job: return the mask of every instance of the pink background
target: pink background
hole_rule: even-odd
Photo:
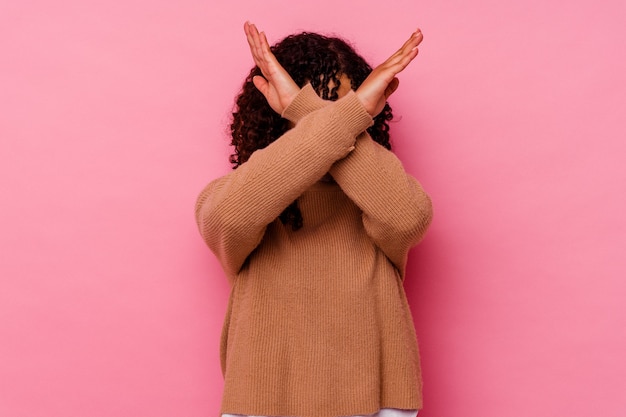
[[[2,202],[0,209],[0,417],[216,416],[223,387],[218,358],[218,342],[229,289],[219,266],[198,235],[192,214],[195,197],[206,182],[229,171],[226,130],[233,99],[252,63],[241,28],[247,18],[267,30],[271,43],[299,29],[343,34],[374,64],[380,63],[419,25],[426,36],[417,59],[401,76],[401,87],[391,100],[398,122],[391,126],[396,150],[409,172],[418,177],[435,201],[435,220],[424,242],[412,252],[406,285],[421,345],[425,384],[425,417],[623,416],[626,405],[625,221],[626,91],[626,4],[621,0],[432,1],[288,2],[283,0],[210,2],[193,0],[58,1],[4,1],[0,6],[0,119]]]

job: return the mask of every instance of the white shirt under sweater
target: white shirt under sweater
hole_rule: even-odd
[[[383,408],[377,413],[372,414],[364,416],[346,416],[349,417],[416,417],[418,413],[418,410],[405,410],[390,408]],[[263,416],[248,416],[233,414],[222,414],[222,417],[265,417]]]

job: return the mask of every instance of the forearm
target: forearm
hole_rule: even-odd
[[[356,140],[354,149],[350,154],[334,163],[329,172],[344,191],[362,210],[364,227],[373,240],[384,250],[401,271],[404,267],[405,257],[408,250],[422,239],[432,218],[432,207],[430,198],[415,179],[406,173],[400,161],[395,155],[372,140],[364,131]],[[304,100],[296,100],[289,110],[288,118],[295,123],[309,112],[315,111],[333,103],[315,96]]]
[[[372,140],[365,132],[358,137],[353,151],[345,158],[336,162],[329,171],[335,180],[346,194],[363,211],[363,222],[367,233],[399,269],[403,273],[408,250],[422,239],[432,219],[432,209],[431,200],[417,181],[405,171],[400,160],[391,152]]]
[[[258,245],[266,227],[293,201],[328,171],[334,162],[346,156],[352,148],[357,135],[372,123],[371,118],[360,105],[354,94],[350,94],[340,100],[302,117],[295,127],[267,147],[254,152],[248,161],[226,176],[214,181],[201,193],[196,206],[196,215],[200,232],[209,246],[221,260],[225,270],[234,274],[241,266],[250,252]]]
[[[321,109],[333,103],[332,101],[322,99],[317,94],[309,82],[301,90],[300,92],[280,116],[290,121],[296,126],[302,118],[313,112]]]

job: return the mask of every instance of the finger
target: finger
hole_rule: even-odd
[[[244,25],[244,30],[250,48],[253,55],[254,57],[256,54],[256,42],[254,37],[253,34],[252,24],[247,21]]]
[[[385,95],[385,99],[388,99],[390,95],[394,93],[397,89],[399,85],[399,79],[394,77],[385,90],[384,95]]]
[[[246,21],[246,33],[248,41],[252,54],[255,59],[255,61],[261,59],[262,56],[259,52],[259,42],[258,31],[255,25]]]
[[[257,56],[260,60],[262,60],[264,56],[261,44],[260,36],[257,27],[253,24],[251,24],[251,33],[255,48],[255,52]]]
[[[273,62],[275,59],[271,51],[264,32],[259,33],[257,27],[253,23],[248,25],[251,43],[251,50],[256,64],[259,68],[266,79],[271,76]]]
[[[402,71],[418,54],[418,45],[422,42],[423,37],[419,28],[405,43],[400,50],[399,50],[382,65],[386,68],[394,73],[394,75]]]
[[[265,67],[267,71],[264,75],[269,79],[268,77],[273,77],[274,74],[278,72],[284,71],[284,70],[272,51],[265,32],[260,32],[260,45],[262,50]]]
[[[412,33],[408,40],[403,44],[401,48],[387,60],[395,63],[395,62],[410,53],[414,48],[420,44],[423,39],[423,36],[420,29],[418,29]]]
[[[412,55],[414,50],[416,50],[423,39],[423,36],[421,32],[416,32],[412,37],[412,38],[403,51],[403,56]]]
[[[400,68],[403,69],[418,55],[419,51],[418,46],[414,46],[413,48],[407,51],[402,55],[400,56],[398,61],[396,65]]]
[[[407,51],[409,51],[420,44],[423,39],[423,35],[420,29],[417,29],[405,43],[401,49],[404,54]]]
[[[259,66],[260,64],[260,57],[258,56],[256,44],[251,25],[248,21],[244,25],[244,29],[251,53],[251,54],[256,65]]]
[[[264,76],[269,80],[277,70],[277,67],[280,66],[276,58],[272,52],[268,41],[265,32],[257,32],[258,36],[258,48],[263,64],[262,71]]]
[[[419,45],[422,42],[423,38],[423,34],[419,28],[413,33],[412,38],[414,45],[415,46]]]
[[[265,32],[261,32],[260,35],[260,45],[263,55],[264,59],[267,61],[271,61],[274,59],[274,55],[271,51],[269,43],[266,36]]]
[[[249,22],[246,21],[244,24],[244,32],[246,36],[247,41],[250,48],[253,56],[254,56],[253,44],[253,40],[250,31]]]

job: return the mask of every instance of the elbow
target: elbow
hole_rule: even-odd
[[[223,210],[216,209],[214,210],[205,210],[197,217],[200,233],[203,239],[209,248],[220,262],[225,273],[232,278],[239,272],[248,256],[260,243],[265,231],[265,227],[255,227],[253,224],[235,216],[225,214]]]
[[[429,227],[432,222],[433,216],[433,211],[432,200],[428,195],[424,193],[422,199],[420,199],[419,203],[416,207],[414,215],[414,233],[415,237],[414,240],[414,244],[419,243],[424,237]]]
[[[409,211],[410,215],[406,217],[408,221],[407,228],[411,237],[412,245],[419,243],[424,237],[433,219],[433,207],[432,200],[430,197],[415,179],[412,185],[413,185],[412,200]]]
[[[404,217],[405,221],[398,225],[397,233],[409,242],[409,246],[413,246],[422,241],[433,219],[433,211],[432,202],[429,196],[424,193],[420,199],[407,210],[407,216]]]

